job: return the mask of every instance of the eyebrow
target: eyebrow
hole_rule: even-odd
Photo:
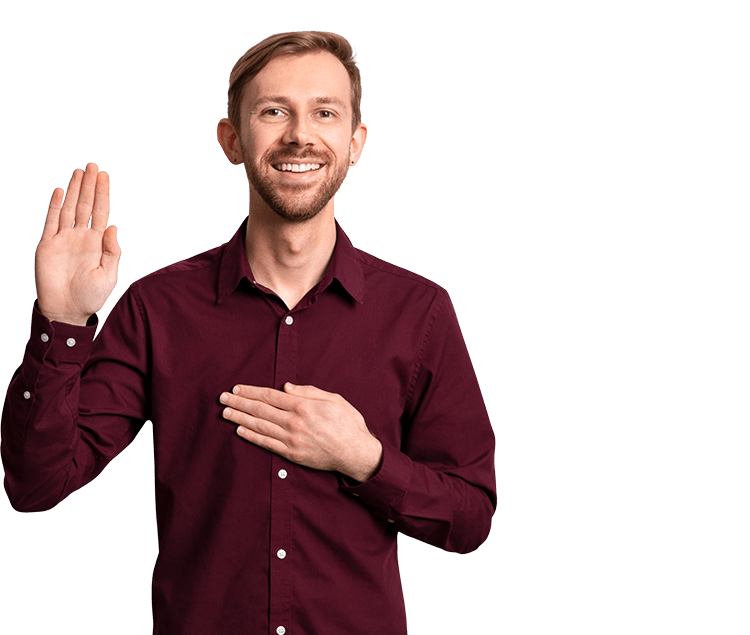
[[[262,105],[273,104],[290,105],[292,101],[288,98],[280,95],[272,95],[268,96],[263,96],[259,98],[254,102],[253,107],[256,109]],[[347,104],[339,98],[330,96],[320,96],[314,98],[312,101],[317,104],[324,105],[329,105],[336,106],[342,109],[347,109]]]

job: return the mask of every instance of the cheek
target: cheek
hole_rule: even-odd
[[[328,138],[327,148],[334,154],[337,159],[337,162],[342,163],[348,163],[351,150],[350,138],[342,136],[337,138]]]
[[[256,159],[261,157],[274,145],[274,141],[271,135],[266,131],[252,127],[242,133],[241,144],[244,157]]]

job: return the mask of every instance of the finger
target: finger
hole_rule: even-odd
[[[299,397],[310,399],[323,400],[328,401],[338,396],[336,394],[328,392],[311,385],[296,385],[288,382],[283,386],[286,393]]]
[[[239,396],[268,404],[276,408],[287,411],[293,409],[294,401],[292,397],[281,391],[271,388],[246,385],[237,385],[233,388],[232,393]]]
[[[116,226],[111,226],[104,231],[102,242],[102,252],[101,265],[109,277],[116,280],[117,276],[117,270],[121,254],[121,249],[117,241],[117,230]]]
[[[80,228],[87,228],[91,217],[95,196],[98,168],[97,164],[89,163],[83,176],[75,212],[75,227]]]
[[[64,194],[64,190],[61,188],[56,188],[53,193],[50,202],[46,218],[42,236],[43,239],[52,237],[58,232],[60,221],[60,215]]]
[[[281,456],[287,456],[288,452],[288,447],[282,442],[276,439],[259,434],[252,430],[240,425],[238,426],[236,431],[239,436],[257,446],[272,452]]]
[[[72,228],[75,218],[75,212],[79,194],[82,179],[84,174],[82,170],[76,169],[72,176],[67,190],[60,214],[59,229],[67,229]]]
[[[229,421],[237,425],[252,434],[253,437],[263,437],[267,439],[276,441],[286,447],[285,441],[287,437],[286,432],[280,427],[269,421],[252,415],[232,407],[227,407],[222,411],[222,416]]]
[[[263,420],[271,423],[278,427],[284,428],[288,427],[288,423],[289,415],[288,411],[278,408],[263,401],[244,397],[235,394],[223,393],[220,398],[220,401],[232,409],[248,415],[254,419]]]
[[[106,229],[109,216],[109,175],[105,172],[99,172],[96,179],[95,188],[91,228],[101,231]]]

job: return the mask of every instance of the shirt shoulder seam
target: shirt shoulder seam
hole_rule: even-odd
[[[420,275],[377,258],[356,248],[357,261],[362,265],[378,271],[408,280],[439,291],[445,291],[440,285]]]
[[[408,412],[411,408],[415,389],[419,372],[422,366],[423,357],[427,347],[427,343],[437,316],[445,305],[445,301],[448,293],[437,285],[434,286],[437,287],[435,296],[433,300],[433,309],[429,316],[421,342],[418,354],[416,359],[414,365],[405,402],[404,412]]]
[[[202,271],[220,263],[226,244],[225,244],[166,266],[156,270],[140,278],[131,284],[129,288],[137,288],[145,281],[150,279],[172,274],[184,274]],[[213,252],[217,252],[216,257],[204,264],[179,268],[184,264]]]

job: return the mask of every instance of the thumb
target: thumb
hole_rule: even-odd
[[[117,241],[117,230],[116,226],[110,226],[105,231],[103,235],[102,246],[102,255],[101,262],[102,266],[107,273],[116,275],[117,269],[121,254],[121,249]]]
[[[313,399],[319,399],[324,398],[327,394],[326,392],[312,385],[297,385],[287,382],[284,386],[284,390],[288,393],[301,397]]]

